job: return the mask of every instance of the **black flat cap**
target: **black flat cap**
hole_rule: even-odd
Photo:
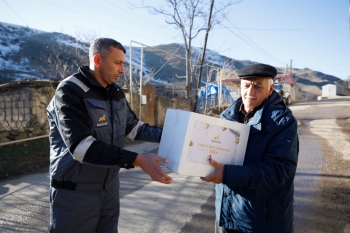
[[[256,63],[256,64],[249,65],[242,68],[238,71],[238,74],[239,78],[244,78],[263,77],[272,78],[272,79],[276,76],[277,72],[277,70],[275,67],[265,64],[260,63]]]

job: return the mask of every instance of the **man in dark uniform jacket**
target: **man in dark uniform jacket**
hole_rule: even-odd
[[[67,233],[89,232],[114,233],[118,232],[119,202],[119,180],[118,175],[120,168],[128,169],[138,165],[155,181],[168,184],[173,180],[161,168],[158,162],[166,163],[166,159],[154,154],[139,154],[123,149],[125,136],[137,140],[160,142],[162,130],[157,127],[153,127],[139,120],[129,106],[122,89],[114,83],[124,72],[125,55],[126,51],[120,43],[112,39],[106,38],[99,38],[94,41],[90,47],[89,53],[90,65],[79,68],[79,72],[61,81],[52,100],[47,108],[50,130],[50,232]]]

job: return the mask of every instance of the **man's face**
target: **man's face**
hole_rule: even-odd
[[[273,88],[274,86],[270,78],[266,78],[256,77],[258,78],[241,79],[241,95],[243,100],[244,108],[247,113],[251,112],[252,110],[260,105],[266,99],[272,94]]]
[[[97,54],[94,56],[99,56],[97,64],[95,62],[98,74],[96,77],[97,79],[104,88],[108,85],[113,83],[118,80],[121,75],[125,72],[124,68],[125,56],[124,52],[121,49],[117,48],[111,47],[109,53],[103,54]]]

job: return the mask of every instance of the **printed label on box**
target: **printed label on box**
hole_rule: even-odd
[[[197,120],[195,122],[193,129],[192,134],[188,148],[186,161],[199,164],[209,165],[209,158],[211,158],[222,163],[227,164],[234,164],[238,145],[240,136],[240,131],[235,130],[220,126]],[[226,141],[222,141],[223,138],[229,138],[232,140]]]

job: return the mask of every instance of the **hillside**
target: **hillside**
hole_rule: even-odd
[[[61,33],[50,33],[29,28],[5,23],[0,23],[0,79],[1,83],[11,80],[25,78],[40,78],[44,79],[51,78],[57,78],[64,77],[73,71],[77,71],[77,58],[82,59],[88,50],[86,45],[77,41],[75,38]]]
[[[339,78],[306,68],[302,69],[293,69],[293,77],[297,83],[298,97],[298,101],[303,102],[303,101],[314,100],[322,94],[322,86],[329,84],[338,84],[344,86],[344,91],[347,86],[347,82],[344,81]]]
[[[79,41],[75,38],[61,33],[51,32],[51,33],[29,28],[0,22],[0,84],[24,78],[49,79],[49,78],[62,79],[77,71],[79,66],[88,64],[88,44]],[[166,44],[153,47],[144,47],[144,58],[142,70],[143,80],[143,85],[157,86],[157,94],[162,95],[179,90],[183,90],[185,85],[185,50],[183,44]],[[297,81],[298,101],[315,100],[321,93],[321,86],[328,84],[343,83],[339,78],[306,68],[302,69],[293,68],[293,78]],[[206,59],[205,63],[210,65],[203,68],[202,83],[203,86],[208,79],[208,82],[215,81],[217,69],[224,67],[230,70],[223,79],[236,76],[236,71],[246,65],[257,62],[258,61],[241,60],[237,60],[219,54],[214,51],[207,50]],[[132,57],[133,85],[136,92],[138,87],[141,68],[141,48],[133,45],[131,53]],[[129,46],[125,46],[127,51],[126,58],[126,73],[123,78],[119,81],[119,85],[129,88],[130,52]],[[194,47],[192,51],[191,60],[198,61],[201,56],[201,48]],[[193,65],[191,72],[193,73],[195,78],[192,83],[194,90],[197,85],[197,79],[199,74],[198,65]],[[283,73],[284,68],[278,67],[279,73]]]

